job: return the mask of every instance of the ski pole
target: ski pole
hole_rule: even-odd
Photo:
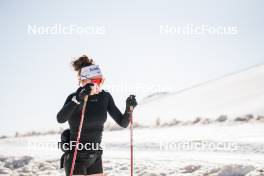
[[[130,162],[131,171],[130,169],[131,175],[132,176],[133,176],[133,118],[132,114],[133,110],[133,106],[130,106],[130,159],[131,157]]]
[[[84,100],[84,104],[82,110],[81,116],[80,123],[79,127],[78,132],[77,138],[76,145],[74,152],[74,154],[73,158],[70,172],[70,176],[74,175],[73,174],[74,169],[75,165],[76,158],[78,150],[78,147],[80,140],[81,133],[83,124],[84,116],[87,103],[88,99],[88,95],[85,95]]]

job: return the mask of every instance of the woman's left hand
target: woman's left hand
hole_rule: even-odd
[[[137,102],[135,97],[137,97],[135,95],[131,95],[127,98],[126,103],[126,107],[129,108],[132,106],[134,109],[137,105]]]

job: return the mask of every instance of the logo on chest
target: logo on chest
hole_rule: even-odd
[[[94,98],[96,99],[91,99],[88,101],[93,102],[98,102],[98,99]]]

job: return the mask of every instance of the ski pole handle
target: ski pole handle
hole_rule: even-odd
[[[133,111],[133,108],[135,107],[131,106],[130,107],[130,111]],[[132,99],[132,95],[130,95],[130,99]]]

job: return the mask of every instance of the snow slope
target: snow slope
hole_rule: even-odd
[[[155,124],[157,118],[159,118],[163,121],[169,121],[175,118],[182,121],[191,120],[197,117],[208,118],[216,118],[221,115],[227,115],[233,118],[237,116],[248,114],[253,114],[260,115],[264,114],[264,65],[263,64],[251,68],[210,81],[185,89],[173,93],[161,95],[154,99],[144,100],[135,110],[135,121],[141,124],[147,125],[151,125]]]

